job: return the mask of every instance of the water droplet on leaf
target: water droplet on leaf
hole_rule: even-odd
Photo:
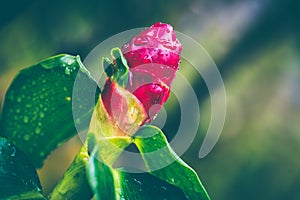
[[[10,155],[11,156],[15,156],[16,152],[16,151],[15,147],[12,147],[11,149],[12,151]]]
[[[71,71],[69,68],[65,68],[65,74],[70,75]]]
[[[67,96],[69,97],[66,97],[67,102],[68,101],[71,101],[71,97]]]

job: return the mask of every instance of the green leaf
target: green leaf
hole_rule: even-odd
[[[21,151],[13,144],[8,140],[4,138],[0,137],[0,186],[1,184],[0,191],[0,199],[45,199],[42,194],[42,190],[38,176],[36,172],[35,168],[23,152]]]
[[[150,174],[175,186],[181,189],[185,194],[188,199],[199,200],[208,200],[210,199],[199,178],[195,171],[180,159],[171,148],[168,143],[166,138],[160,129],[153,126],[147,125],[142,127],[134,137],[134,141],[144,160],[147,168]]]
[[[115,169],[105,164],[103,160],[99,156],[98,150],[99,149],[95,148],[90,157],[88,169],[87,171],[90,184],[97,200],[112,200],[116,199],[137,200],[151,200],[155,199],[160,200],[176,200],[174,199],[182,200],[186,199],[184,193],[178,188],[170,184],[155,177],[148,173],[132,173],[124,171],[124,169]]]
[[[86,168],[88,161],[89,157],[87,151],[86,146],[83,146],[65,173],[63,177],[58,184],[54,189],[51,194],[49,199],[52,200],[62,200],[69,199],[74,200],[91,199],[93,195],[93,194],[89,185],[87,181]]]
[[[94,149],[97,153],[93,152],[89,166],[89,178],[91,186],[98,199],[105,199],[107,187],[114,187],[114,193],[116,199],[178,199],[209,200],[210,198],[202,185],[195,171],[192,169],[178,157],[170,147],[163,133],[157,127],[145,125],[133,137],[131,141],[135,144],[141,155],[146,168],[147,173],[132,173],[120,168],[114,169],[111,162],[117,160],[113,153],[106,152],[117,152],[110,149],[119,149],[117,155],[118,157],[121,151],[127,148],[129,139],[119,136],[115,136],[113,140],[109,137],[104,140],[89,136],[90,140],[94,140],[93,145]],[[103,145],[105,141],[109,141],[110,145]],[[110,194],[114,194],[111,191],[113,188],[109,188]],[[96,157],[99,162],[94,162]],[[114,184],[111,184],[111,179],[113,179]],[[107,185],[108,181],[111,186]],[[100,170],[104,173],[99,173]]]
[[[155,177],[148,173],[133,173],[125,172],[121,170],[115,170],[115,177],[119,179],[119,183],[121,187],[119,195],[125,199],[148,200],[154,200],[152,199],[161,200],[185,200],[186,198],[182,190],[170,184]]]
[[[9,139],[32,159],[35,167],[41,167],[44,159],[48,156],[51,151],[77,133],[75,124],[83,129],[88,127],[95,102],[89,103],[84,96],[80,95],[81,90],[86,95],[93,95],[96,101],[100,91],[96,83],[92,78],[81,62],[79,56],[73,56],[64,54],[52,57],[26,69],[20,71],[14,79],[6,93],[0,120],[1,136],[5,137]],[[75,111],[77,116],[73,120],[72,104],[77,106]],[[80,81],[80,87],[74,87],[76,81]]]
[[[89,162],[87,169],[89,179],[88,179],[97,200],[112,200],[116,199],[115,196],[115,190],[113,176],[111,168],[98,160],[99,157],[95,156],[95,154],[98,154],[97,149],[98,148],[95,148],[90,157]]]

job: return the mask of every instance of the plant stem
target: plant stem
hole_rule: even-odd
[[[49,199],[52,200],[86,200],[84,199],[90,200],[93,196],[92,190],[91,189],[87,181],[86,168],[88,161],[89,158],[87,150],[86,145],[83,145],[79,152],[65,173],[63,177],[58,184],[54,189],[50,195]]]

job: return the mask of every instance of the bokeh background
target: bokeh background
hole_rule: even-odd
[[[78,54],[84,59],[93,48],[108,37],[129,29],[148,26],[158,21],[172,24],[176,30],[191,36],[205,48],[217,65],[222,75],[225,84],[227,96],[227,113],[225,125],[218,143],[210,154],[203,159],[198,159],[198,153],[211,116],[210,98],[204,82],[199,74],[190,79],[198,98],[201,112],[200,126],[195,141],[183,157],[199,174],[212,199],[231,200],[269,199],[280,200],[284,199],[295,200],[300,199],[300,76],[300,4],[294,0],[222,0],[198,1],[194,0],[178,1],[140,1],[136,0],[118,1],[104,1],[28,0],[20,1],[13,0],[3,2],[0,9],[0,104],[2,101],[6,90],[15,74],[21,69],[53,55],[60,53]],[[81,145],[81,141],[75,137],[52,153],[39,173],[45,193],[49,193],[72,160]],[[176,133],[176,111],[179,106],[170,102],[166,107],[170,114],[164,129],[169,139]],[[183,63],[180,70],[187,72],[189,68]]]

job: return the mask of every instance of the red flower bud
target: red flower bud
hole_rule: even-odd
[[[170,93],[170,87],[173,80],[178,69],[182,47],[176,36],[172,26],[168,24],[158,22],[153,25],[139,34],[133,37],[131,41],[123,46],[122,51],[130,68],[130,72],[129,82],[126,88],[130,91],[141,101],[148,114],[149,120],[153,119],[162,106],[167,100]]]
[[[148,115],[145,121],[149,121],[153,119],[167,100],[170,93],[170,87],[173,80],[178,69],[180,60],[180,54],[182,50],[182,46],[176,37],[175,33],[171,25],[158,22],[134,37],[126,44],[122,48],[122,52],[126,60],[129,67],[129,80],[126,89],[132,93],[142,104],[145,110]],[[102,95],[102,99],[109,115],[112,115],[111,108],[118,105],[111,104],[111,92],[114,88],[109,79],[104,88]]]

